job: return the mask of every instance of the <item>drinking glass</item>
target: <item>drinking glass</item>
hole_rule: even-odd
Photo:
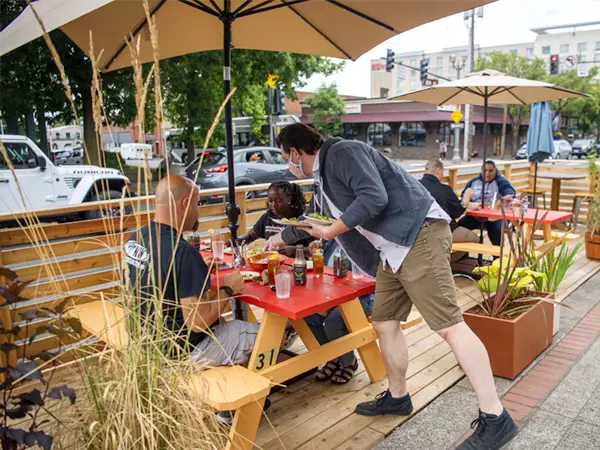
[[[286,299],[290,297],[291,283],[291,274],[287,271],[280,271],[275,274],[275,280],[276,294],[277,298],[282,299]]]
[[[352,278],[356,280],[361,279],[363,278],[363,274],[361,270],[360,272],[360,269],[353,267],[352,270]]]
[[[218,259],[219,261],[223,261],[224,255],[225,242],[221,240],[214,240],[213,243],[213,253],[214,257]]]

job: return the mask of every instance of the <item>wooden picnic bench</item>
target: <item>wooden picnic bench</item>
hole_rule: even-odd
[[[496,245],[476,243],[466,242],[457,242],[452,244],[452,251],[457,252],[476,253],[476,254],[496,256],[499,257],[501,252],[501,247]]]
[[[268,379],[258,373],[241,366],[222,366],[204,370],[188,378],[190,391],[198,394],[200,401],[204,401],[217,411],[236,411],[230,433],[227,449],[252,449],[254,444],[266,397],[270,391],[271,383]],[[67,314],[80,320],[82,326],[86,331],[107,344],[112,349],[121,350],[129,344],[129,335],[126,328],[126,320],[127,314],[124,308],[117,304],[106,300],[99,300],[70,308]]]

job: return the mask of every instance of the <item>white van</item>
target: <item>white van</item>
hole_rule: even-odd
[[[121,144],[121,151],[120,149],[121,157],[125,160],[130,160],[153,159],[153,149],[152,145],[148,144],[130,143]]]

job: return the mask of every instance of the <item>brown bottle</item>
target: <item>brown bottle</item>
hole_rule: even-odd
[[[297,245],[296,250],[296,256],[295,260],[293,264],[293,270],[294,284],[298,286],[302,286],[306,285],[307,271],[307,264],[304,255],[304,249],[302,245]]]

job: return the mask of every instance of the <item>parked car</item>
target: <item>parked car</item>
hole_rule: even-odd
[[[570,159],[572,152],[572,148],[567,140],[554,140],[554,152],[552,156],[551,155],[552,159]]]
[[[598,146],[594,139],[579,139],[574,141],[572,145],[572,153],[573,157],[577,157],[580,159],[587,156],[589,153],[598,152]]]
[[[253,185],[257,184],[270,183],[281,180],[293,180],[297,179],[288,171],[288,163],[284,160],[280,150],[272,147],[248,147],[234,150],[234,160],[235,182],[236,186]],[[191,179],[195,179],[201,189],[228,188],[228,169],[226,153],[223,149],[206,151],[197,177],[199,156],[185,170],[186,176]],[[214,202],[219,202],[223,200],[223,195],[209,198],[204,198],[203,201]],[[257,194],[261,196],[266,193],[248,192],[247,198],[255,198]]]
[[[25,136],[13,135],[0,135],[1,140],[14,169],[15,177],[3,155],[0,154],[0,213],[20,212],[24,210],[66,206],[102,200],[121,198],[122,188],[131,182],[119,170],[88,165],[66,166],[57,167],[39,148],[35,143]],[[110,210],[101,210],[85,211],[86,219],[95,219],[104,216],[120,215],[118,207]]]
[[[526,143],[517,151],[516,156],[516,158],[517,160],[526,159],[528,158],[527,151],[527,145]]]

